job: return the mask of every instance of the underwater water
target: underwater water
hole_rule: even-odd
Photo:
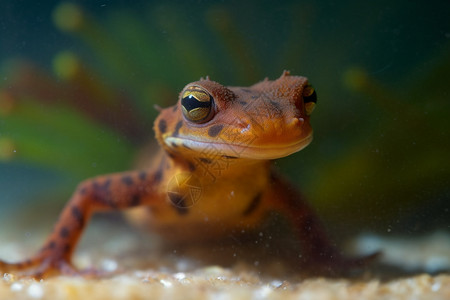
[[[279,160],[276,164],[302,191],[330,227],[344,235],[365,231],[420,234],[437,229],[450,230],[450,130],[448,114],[450,106],[450,38],[449,3],[445,1],[413,2],[409,1],[379,1],[375,3],[352,1],[229,1],[118,1],[78,1],[54,3],[2,1],[0,16],[0,214],[20,213],[45,201],[63,204],[79,181],[96,175],[136,168],[149,154],[148,148],[154,146],[152,126],[157,113],[153,105],[164,107],[174,104],[184,85],[206,75],[225,85],[247,86],[266,78],[275,79],[285,70],[308,77],[317,91],[319,101],[311,119],[315,134],[313,143],[301,152]]]

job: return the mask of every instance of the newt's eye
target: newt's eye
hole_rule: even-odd
[[[313,111],[315,107],[317,100],[317,95],[313,86],[308,84],[304,89],[303,92],[303,99],[304,101],[306,114],[309,116]]]
[[[201,88],[197,86],[193,86],[187,88],[183,93],[181,101],[182,110],[185,117],[190,121],[197,123],[201,123],[205,122],[209,120],[212,114],[213,108],[213,97],[207,92]]]

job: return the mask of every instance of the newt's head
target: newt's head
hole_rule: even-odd
[[[250,87],[226,87],[207,78],[189,84],[182,90],[178,103],[174,106],[162,110],[155,123],[156,138],[169,153],[187,156],[197,156],[201,153],[211,156],[218,157],[256,159],[268,160],[284,157],[300,150],[309,144],[312,139],[312,129],[309,122],[310,115],[315,105],[316,99],[316,93],[305,77],[291,76],[288,72],[284,72],[277,80],[271,81],[266,79]]]

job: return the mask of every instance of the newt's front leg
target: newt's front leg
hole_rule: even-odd
[[[150,204],[153,199],[154,187],[160,179],[159,172],[153,173],[143,172],[129,172],[97,177],[86,181],[80,184],[70,200],[64,208],[52,232],[39,252],[33,258],[17,263],[7,263],[0,260],[0,271],[5,272],[17,271],[21,272],[25,271],[34,277],[45,277],[53,273],[74,274],[78,272],[71,263],[71,257],[83,230],[93,213],[99,211],[124,209],[137,206]]]
[[[300,194],[285,180],[273,174],[271,180],[271,191],[269,199],[272,209],[279,212],[287,218],[290,222],[294,232],[302,243],[303,257],[303,263],[314,270],[325,271],[323,270],[332,271],[348,270],[357,267],[363,266],[377,258],[381,254],[377,252],[366,257],[356,258],[350,258],[343,255],[339,249],[329,238],[323,226],[311,207],[306,202],[302,201]]]

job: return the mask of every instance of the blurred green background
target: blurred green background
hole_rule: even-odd
[[[226,85],[250,85],[266,77],[277,78],[285,68],[296,75],[308,76],[318,92],[318,105],[312,117],[316,140],[300,153],[278,161],[277,166],[292,179],[332,228],[343,233],[373,230],[384,232],[419,233],[438,228],[450,230],[450,154],[449,114],[450,103],[450,2],[442,1],[277,1],[87,1],[31,3],[23,1],[2,0],[0,18],[0,214],[24,218],[53,203],[64,204],[79,181],[94,175],[136,168],[145,157],[152,155],[154,107],[172,105],[185,84],[206,75]]]

